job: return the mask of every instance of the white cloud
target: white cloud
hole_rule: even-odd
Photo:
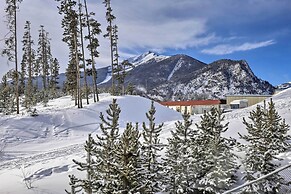
[[[267,40],[267,41],[251,43],[247,42],[240,45],[236,45],[224,44],[218,45],[212,48],[207,49],[203,49],[201,52],[206,54],[221,55],[230,54],[235,52],[251,50],[272,45],[276,43],[274,40]]]
[[[266,3],[262,0],[256,2],[258,6],[249,6],[253,1],[249,0],[241,2],[241,1],[224,0],[218,2],[210,0],[184,0],[180,1],[172,0],[163,1],[151,0],[124,0],[120,1],[114,0],[112,2],[113,13],[117,16],[116,23],[119,28],[119,53],[122,58],[148,50],[159,51],[167,51],[167,49],[182,49],[205,46],[216,43],[223,42],[224,38],[229,36],[228,31],[224,34],[220,34],[218,27],[229,24],[240,23],[248,18],[237,14],[251,15],[253,19],[258,15],[265,17],[261,10],[265,13],[275,13],[280,12],[284,8],[291,7],[285,5],[290,4],[290,0],[282,0],[283,3],[279,3],[275,0],[268,0],[272,3]],[[39,25],[44,25],[46,30],[49,32],[52,39],[52,51],[55,57],[58,58],[61,64],[61,71],[65,71],[68,59],[68,49],[65,43],[61,42],[62,36],[61,22],[62,16],[58,15],[57,4],[54,0],[25,0],[20,4],[19,21],[18,25],[20,42],[23,32],[23,26],[26,20],[30,20],[32,24],[33,38],[37,41]],[[247,50],[254,49],[253,47],[261,47],[265,44],[274,44],[273,40],[270,42],[266,41],[259,45],[259,43],[247,43],[238,46],[224,45],[220,45],[211,49],[206,49],[202,52],[210,52],[215,50],[221,50],[225,53],[234,52],[238,50]],[[100,56],[96,62],[99,68],[110,64],[109,40],[104,39],[101,34],[100,39]],[[107,25],[105,21],[105,8],[101,1],[89,0],[91,11],[96,12],[96,17],[100,22],[104,34]],[[5,1],[0,0],[0,40],[2,39],[6,32],[4,13]],[[10,68],[14,68],[12,63],[9,67],[6,64],[6,59],[0,56],[0,77]],[[234,36],[241,36],[241,34],[234,31]],[[0,51],[3,47],[3,41],[0,42]],[[238,13],[236,8],[240,8],[242,10]],[[18,58],[21,60],[21,53]],[[220,38],[215,34],[219,34]]]

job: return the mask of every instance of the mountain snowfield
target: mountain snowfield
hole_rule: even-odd
[[[85,175],[76,170],[76,165],[71,161],[74,159],[81,161],[85,161],[85,152],[83,148],[84,143],[87,138],[89,133],[95,134],[99,132],[100,119],[99,118],[100,112],[104,113],[108,106],[112,101],[113,97],[108,94],[100,94],[100,102],[88,105],[84,105],[84,109],[79,109],[74,106],[74,103],[69,96],[63,97],[50,101],[47,107],[40,105],[36,107],[40,116],[32,117],[26,114],[19,115],[1,116],[0,121],[0,146],[6,144],[3,154],[0,157],[0,194],[12,194],[16,193],[27,194],[34,194],[38,193],[51,194],[63,194],[65,189],[69,189],[69,174],[74,174],[80,177]],[[120,123],[121,132],[128,122],[147,122],[145,114],[150,107],[150,100],[137,96],[126,96],[122,97],[114,97],[121,108]],[[155,103],[156,111],[156,124],[164,122],[164,127],[161,134],[161,138],[162,142],[167,143],[167,138],[171,135],[170,131],[174,129],[176,121],[182,119],[180,113]],[[242,134],[246,133],[242,120],[243,117],[248,117],[249,113],[255,106],[226,113],[225,112],[226,122],[230,122],[228,131],[222,135],[235,138],[241,141],[238,137],[238,131]],[[288,89],[278,94],[273,97],[278,112],[286,120],[287,124],[291,125],[291,89]],[[24,177],[32,177],[32,189],[27,189],[23,181]],[[291,159],[291,152],[280,155],[283,160],[283,164],[289,163]],[[192,116],[194,123],[199,122],[201,115],[196,115]]]

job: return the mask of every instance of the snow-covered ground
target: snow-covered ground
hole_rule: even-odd
[[[69,96],[63,97],[49,102],[47,108],[40,105],[36,107],[40,116],[34,117],[25,114],[21,115],[1,116],[0,121],[0,148],[5,142],[6,146],[4,152],[0,157],[0,194],[7,194],[18,193],[25,194],[34,194],[38,193],[53,194],[63,194],[65,189],[69,189],[69,183],[68,174],[75,174],[80,175],[71,159],[83,161],[85,157],[85,153],[83,147],[85,141],[89,133],[95,134],[99,132],[100,119],[99,118],[100,112],[105,112],[112,100],[112,96],[103,93],[100,97],[100,102],[88,105],[84,105],[84,109],[79,109],[74,106],[74,103]],[[127,122],[140,122],[147,121],[145,114],[150,107],[150,100],[136,96],[127,96],[123,97],[117,97],[117,103],[121,106],[120,127],[124,128]],[[165,122],[161,137],[163,143],[170,136],[170,132],[175,126],[175,122],[181,118],[181,115],[177,112],[155,103],[156,111],[156,123]],[[231,112],[225,114],[226,120],[229,124],[229,130],[223,135],[238,139],[238,131],[242,134],[246,133],[242,120],[243,117],[248,117],[249,113],[255,106]],[[275,103],[278,111],[281,116],[286,119],[287,124],[291,125],[291,88],[280,93],[273,97]],[[26,189],[23,179],[30,176],[33,177],[32,189]],[[287,164],[291,158],[291,153],[281,154]],[[194,123],[200,121],[200,115],[192,116]]]

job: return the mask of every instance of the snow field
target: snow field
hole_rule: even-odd
[[[36,118],[28,115],[18,115],[4,116],[0,117],[0,143],[6,143],[5,151],[0,157],[0,194],[12,193],[33,194],[37,193],[58,194],[65,193],[64,190],[69,188],[69,174],[74,174],[80,178],[84,175],[76,170],[76,166],[72,161],[73,158],[79,161],[85,161],[85,152],[83,148],[84,143],[89,133],[95,134],[99,132],[100,119],[99,118],[100,112],[104,113],[112,101],[112,97],[108,94],[101,94],[99,102],[86,105],[84,100],[84,109],[77,109],[74,105],[74,101],[68,96],[53,100],[49,102],[47,108],[40,105],[36,107],[39,114]],[[123,97],[115,97],[121,109],[120,120],[120,127],[123,129],[128,121],[133,123],[147,121],[145,113],[149,110],[151,101],[142,97],[134,96],[127,96]],[[164,122],[164,125],[161,136],[162,143],[167,143],[167,138],[171,135],[170,131],[175,128],[175,121],[182,119],[180,113],[155,103],[156,111],[156,124]],[[229,130],[222,135],[234,138],[240,142],[238,132],[242,134],[246,133],[242,120],[243,117],[247,118],[250,112],[255,106],[244,109],[237,110],[225,114],[226,122],[229,122]],[[291,125],[291,88],[280,93],[273,97],[278,113],[285,119],[287,124]],[[24,177],[33,177],[32,189],[27,189],[23,181]],[[291,160],[291,152],[279,155],[284,159],[283,163],[286,164]],[[195,115],[190,118],[193,119],[193,125],[200,121],[200,115]],[[238,152],[238,155],[243,156],[243,154]]]

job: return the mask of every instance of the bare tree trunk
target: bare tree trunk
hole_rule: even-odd
[[[18,56],[17,49],[17,15],[16,0],[14,2],[14,15],[15,19],[14,26],[15,32],[14,36],[15,46],[15,67],[16,75],[15,80],[16,78],[15,83],[16,81],[15,86],[15,94],[16,98],[17,114],[21,113],[20,112],[19,109],[19,83],[18,66],[18,59],[17,54]]]
[[[74,45],[75,55],[76,71],[77,71],[76,74],[77,78],[76,76],[77,83],[76,86],[77,98],[77,102],[78,108],[82,108],[82,100],[80,88],[80,70],[79,63],[78,52],[77,39],[77,35],[76,33],[78,32],[74,32]]]

